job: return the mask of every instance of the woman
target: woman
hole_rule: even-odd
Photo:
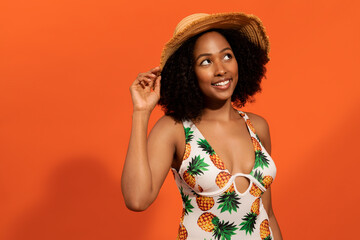
[[[271,184],[275,178],[276,168],[270,155],[271,149],[269,130],[266,120],[258,115],[237,110],[233,107],[242,107],[256,92],[260,91],[260,83],[265,73],[265,65],[268,61],[269,43],[262,24],[257,17],[240,13],[223,13],[219,14],[194,14],[185,18],[178,24],[173,37],[166,45],[163,51],[160,66],[139,75],[130,88],[133,102],[133,118],[131,135],[122,177],[122,190],[127,208],[136,211],[143,211],[154,201],[170,169],[173,173],[183,201],[183,211],[179,225],[178,239],[268,239],[282,240],[281,233],[271,205]],[[161,104],[166,115],[159,119],[147,138],[147,129],[149,117],[156,104]]]

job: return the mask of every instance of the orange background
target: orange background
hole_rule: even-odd
[[[2,0],[0,6],[0,238],[5,240],[116,239],[175,239],[181,210],[181,198],[171,175],[166,180],[158,199],[147,211],[140,213],[131,212],[125,208],[120,189],[121,172],[129,140],[132,108],[129,87],[136,75],[157,65],[163,45],[171,36],[178,21],[189,14],[198,12],[242,11],[260,16],[265,25],[271,41],[271,59],[261,93],[254,104],[250,104],[244,109],[264,116],[270,124],[272,140],[272,155],[279,171],[272,188],[274,209],[285,239],[355,239],[358,228],[360,199],[358,190],[360,115],[359,77],[360,31],[359,3],[354,0],[300,1],[201,1],[187,0],[180,2],[160,0],[146,1],[121,1],[110,0],[94,1]],[[157,108],[152,116],[150,126],[163,114]]]

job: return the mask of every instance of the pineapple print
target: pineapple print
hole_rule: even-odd
[[[268,189],[272,182],[273,182],[273,178],[270,176],[266,176],[262,179],[262,183],[265,188]]]
[[[193,131],[189,131],[192,129],[190,127],[186,128],[184,126],[185,136],[185,144],[186,142],[184,157],[183,155],[183,160],[185,160],[189,157],[191,150],[191,146],[190,142],[193,138],[194,136],[192,135]]]
[[[261,142],[260,139],[257,134],[255,134],[256,138],[259,142]]]
[[[251,192],[249,193],[255,197],[259,197],[261,196],[263,192],[262,191],[257,185],[253,183],[251,188],[249,192]]]
[[[194,208],[191,203],[191,199],[189,199],[189,196],[185,194],[184,195],[183,189],[181,186],[180,190],[181,196],[184,206],[183,213],[182,217],[181,222],[183,221],[183,216],[189,214],[190,211],[191,213],[193,208]]]
[[[224,192],[231,192],[235,191],[234,186],[234,184],[230,184],[232,185]]]
[[[184,172],[183,177],[184,180],[192,189],[193,187],[194,189],[196,181],[194,177],[205,173],[202,171],[206,171],[208,170],[207,168],[209,165],[204,162],[204,158],[200,158],[200,155],[193,157],[187,168],[188,169]]]
[[[254,134],[255,134],[255,129],[252,124],[251,125],[250,119],[246,119],[246,123]]]
[[[204,196],[196,195],[196,202],[199,208],[203,211],[207,211],[209,210],[214,206],[215,202],[213,198],[212,197],[208,197]]]
[[[178,233],[177,240],[183,240],[187,239],[188,233],[184,225],[183,224],[184,217],[185,213],[185,209],[183,207],[182,215],[180,221],[180,223]]]
[[[253,175],[255,179],[256,179],[267,189],[268,189],[273,181],[273,178],[270,176],[265,176],[263,177],[261,172],[257,170],[256,170],[254,174],[251,173],[251,175]]]
[[[255,164],[254,168],[261,167],[263,169],[265,168],[263,167],[268,167],[269,163],[269,161],[265,155],[262,151],[262,150],[261,146],[259,142],[256,138],[252,137],[251,137],[255,151]]]
[[[183,240],[187,239],[188,233],[184,225],[182,224],[180,224],[178,232],[177,240]]]
[[[197,223],[199,227],[203,230],[207,232],[211,232],[213,231],[215,226],[212,221],[216,216],[213,214],[209,212],[205,212],[199,217]]]
[[[227,172],[223,171],[224,172],[220,172],[217,176],[215,180],[216,183],[219,188],[221,189],[227,184],[231,177],[231,174]]]
[[[270,234],[269,223],[267,219],[265,219],[265,221],[264,219],[260,225],[260,236],[262,240],[272,240],[272,238]]]
[[[185,138],[185,152],[183,158],[184,162],[179,170],[173,172],[180,191],[183,203],[183,207],[178,230],[177,239],[182,240],[192,239],[193,234],[205,235],[200,239],[215,240],[228,240],[242,238],[272,240],[271,230],[268,219],[264,220],[261,196],[271,186],[274,177],[269,170],[274,166],[271,157],[267,154],[255,132],[254,128],[245,114],[239,112],[240,116],[244,118],[246,126],[249,131],[255,154],[255,162],[252,173],[250,173],[253,177],[248,191],[249,195],[240,194],[232,181],[233,177],[225,167],[225,165],[201,133],[195,130],[197,126],[188,127],[184,126]],[[208,192],[222,192],[211,197],[207,196]],[[193,221],[197,221],[196,225]],[[184,185],[185,182],[188,186]]]
[[[221,213],[227,211],[231,214],[231,211],[237,212],[237,210],[239,207],[240,201],[239,203],[240,198],[236,192],[235,193],[234,187],[232,184],[231,187],[222,194],[219,198],[217,202],[218,203],[219,203],[218,209],[221,209]]]
[[[214,150],[207,141],[206,139],[201,139],[197,141],[199,147],[208,154],[210,155],[210,158],[214,165],[219,169],[224,170],[226,169],[224,164],[217,154],[216,154]]]
[[[255,228],[256,220],[260,212],[259,207],[260,209],[260,198],[257,198],[253,203],[251,207],[250,213],[248,213],[242,218],[243,222],[240,225],[240,230],[245,230],[246,234],[250,233],[249,234],[251,235]]]
[[[223,221],[220,221],[218,217],[213,214],[209,212],[204,212],[198,219],[197,223],[199,227],[203,230],[207,232],[213,232],[213,237],[218,240],[230,240],[232,235],[235,235],[235,231],[237,230],[236,224]]]
[[[257,198],[253,203],[251,208],[251,212],[257,215],[261,214],[260,213],[260,198]]]
[[[183,224],[184,217],[185,215],[185,208],[182,209],[182,214],[180,220],[180,224]]]

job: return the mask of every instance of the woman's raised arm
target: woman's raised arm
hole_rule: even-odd
[[[157,67],[145,73],[140,73],[130,88],[133,104],[132,129],[126,158],[123,170],[121,183],[123,196],[127,207],[134,211],[141,211],[146,209],[155,199],[166,177],[171,165],[174,154],[174,141],[173,126],[171,126],[174,121],[168,117],[162,117],[155,125],[147,139],[147,132],[149,117],[160,97],[160,78],[159,73],[160,69]]]

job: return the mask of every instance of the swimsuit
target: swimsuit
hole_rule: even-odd
[[[276,174],[276,167],[271,157],[262,145],[246,113],[238,111],[240,115],[246,123],[255,151],[255,164],[250,174],[238,173],[231,175],[222,161],[192,121],[189,120],[183,121],[186,142],[186,146],[182,163],[178,171],[172,167],[173,173],[183,201],[183,209],[177,239],[186,240],[205,240],[221,240],[239,239],[244,240],[268,240],[273,239],[273,235],[269,225],[268,216],[264,208],[262,201],[261,196],[272,183]],[[248,179],[250,183],[246,191],[241,194],[237,189],[235,183],[235,178],[239,176],[244,177]]]

